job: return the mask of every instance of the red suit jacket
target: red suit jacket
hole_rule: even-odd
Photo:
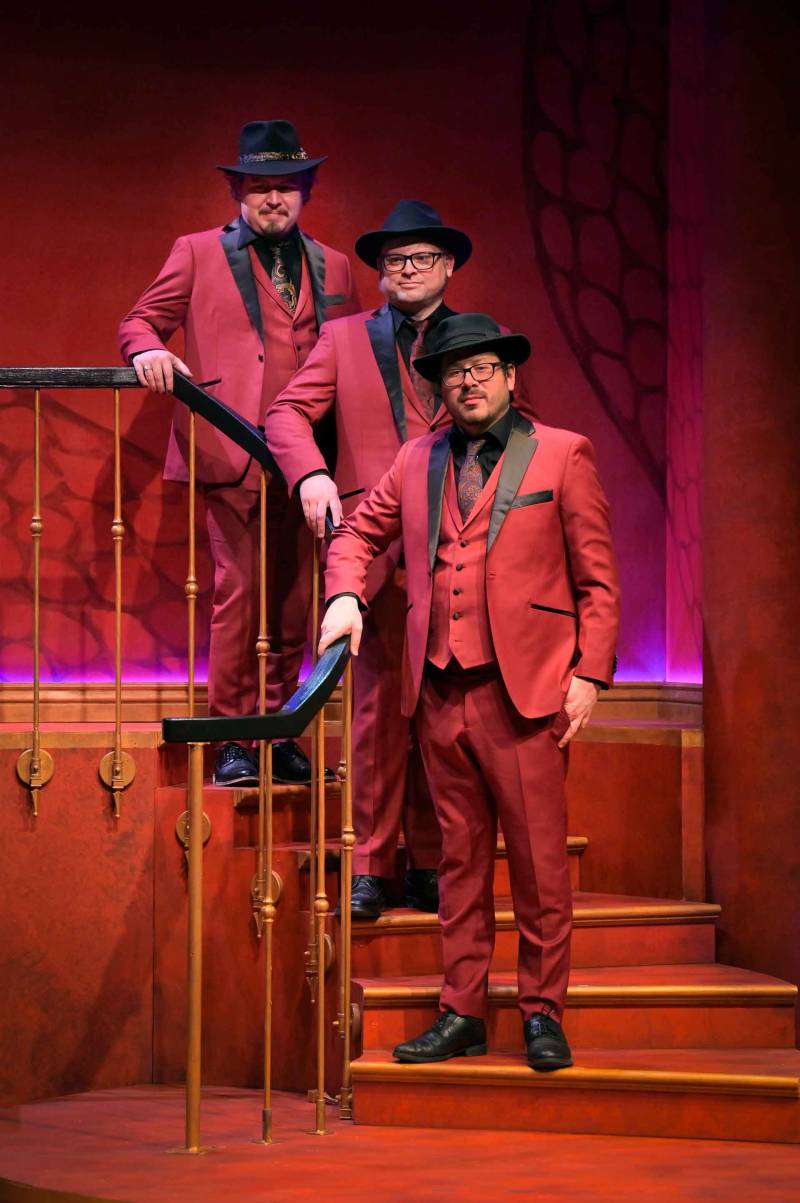
[[[263,424],[265,407],[273,398],[264,396],[265,356],[270,356],[269,339],[265,345],[262,315],[248,247],[238,248],[240,218],[228,225],[178,238],[160,273],[119,326],[120,349],[125,360],[142,351],[162,347],[181,324],[185,330],[185,359],[197,382],[220,379],[212,392],[255,425]],[[296,309],[300,315],[305,305],[312,305],[318,330],[328,318],[350,313],[357,304],[347,256],[300,233],[306,266]],[[211,426],[202,421],[197,424],[197,478],[207,483],[230,484],[240,481],[248,467],[248,456]],[[176,404],[165,469],[167,479],[186,480],[188,476],[186,458],[188,410]],[[285,324],[279,337],[293,341],[292,324]]]
[[[558,712],[573,673],[611,684],[619,616],[618,573],[609,527],[607,502],[599,482],[591,443],[573,432],[536,425],[517,413],[492,494],[485,560],[485,584],[491,636],[498,665],[513,705],[525,717],[534,718]],[[402,693],[402,713],[412,716],[418,701],[429,638],[433,575],[440,530],[445,481],[451,455],[447,430],[415,439],[402,447],[391,468],[331,541],[326,574],[326,596],[352,591],[366,603],[365,580],[370,561],[401,535],[405,558],[409,601]]]
[[[430,423],[414,389],[409,374],[399,360],[391,311],[388,306],[327,322],[305,363],[279,395],[265,420],[266,438],[292,492],[304,475],[327,468],[323,457],[314,441],[312,428],[335,405],[337,448],[336,482],[340,495],[363,489],[363,493],[342,502],[345,515],[353,512],[361,499],[377,483],[392,464],[401,446],[408,440],[450,425],[452,419],[441,405]],[[371,568],[368,592],[371,598],[390,577],[399,557],[399,542]]]

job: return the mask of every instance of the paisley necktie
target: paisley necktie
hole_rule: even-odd
[[[297,303],[297,290],[288,273],[284,257],[284,252],[287,242],[278,242],[271,245],[272,257],[272,267],[270,275],[271,281],[277,292],[289,310],[294,313]]]
[[[406,319],[415,331],[415,336],[410,351],[410,363],[409,372],[417,395],[424,407],[429,420],[433,417],[434,407],[433,403],[434,397],[432,384],[422,376],[414,367],[414,359],[425,354],[426,349],[424,343],[425,334],[428,326],[428,318],[417,321]]]
[[[459,473],[457,487],[457,497],[462,520],[466,521],[483,487],[483,477],[478,455],[485,442],[484,438],[468,440],[466,447],[466,454]]]

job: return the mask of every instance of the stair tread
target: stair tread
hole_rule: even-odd
[[[676,1001],[694,998],[698,1000],[760,1000],[794,1006],[798,987],[786,981],[738,967],[715,963],[682,964],[585,967],[573,968],[570,974],[570,997],[573,1002],[618,995]],[[364,991],[366,1003],[406,998],[411,1002],[439,997],[441,974],[391,976],[371,977],[360,975],[356,979]],[[515,970],[492,971],[489,976],[489,998],[517,997],[517,982]]]
[[[588,845],[588,837],[582,836],[567,836],[567,846],[569,854],[580,854]],[[309,841],[302,841],[284,842],[274,846],[286,851],[309,852]],[[325,840],[326,850],[336,851],[341,849],[341,840],[334,837]],[[505,856],[506,849],[502,837],[498,837],[497,853],[501,856]],[[401,839],[398,844],[398,851],[402,851],[405,847]],[[295,787],[285,787],[290,789]]]
[[[712,921],[721,913],[719,904],[680,900],[577,891],[573,895],[573,921],[576,926],[622,922],[685,921]],[[428,914],[401,908],[385,911],[377,920],[355,920],[353,926],[359,937],[370,932],[381,932],[387,929],[406,930],[418,930],[438,927],[438,917],[434,914]],[[513,925],[513,912],[510,898],[499,897],[494,900],[497,924]]]
[[[352,1063],[353,1081],[390,1078],[394,1081],[479,1082],[510,1085],[578,1087],[592,1086],[673,1090],[683,1088],[703,1091],[762,1094],[798,1101],[800,1097],[800,1051],[796,1049],[675,1049],[573,1050],[575,1066],[549,1074],[534,1073],[526,1064],[520,1053],[491,1053],[481,1057],[453,1059],[449,1061],[424,1065],[398,1064],[389,1050],[371,1050]]]

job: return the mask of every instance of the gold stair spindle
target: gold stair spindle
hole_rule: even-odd
[[[196,436],[194,411],[189,412],[188,477],[189,504],[188,511],[188,562],[185,594],[187,601],[187,667],[188,689],[188,709],[189,717],[195,717],[195,666],[196,644],[196,604],[198,589],[196,574]]]
[[[201,1003],[202,993],[202,926],[203,852],[203,754],[205,745],[201,743],[188,744],[189,765],[188,800],[189,819],[188,842],[188,896],[187,1034],[185,1127],[185,1148],[188,1153],[201,1153],[200,1142],[201,1045],[202,1029]]]
[[[40,591],[40,544],[43,527],[41,512],[41,444],[40,440],[41,406],[40,390],[36,388],[34,395],[34,487],[33,510],[30,526],[33,558],[33,714],[31,747],[21,753],[17,762],[16,769],[19,779],[29,788],[33,815],[38,818],[38,802],[39,790],[53,777],[54,765],[51,754],[41,747],[40,716],[40,638],[41,616]]]
[[[117,387],[114,391],[114,513],[111,528],[114,555],[115,591],[115,717],[114,748],[101,759],[98,772],[101,780],[112,792],[114,817],[119,820],[121,793],[133,782],[135,775],[135,763],[132,757],[122,749],[122,551],[124,535],[124,523],[122,513],[120,391]]]
[[[352,920],[351,909],[352,863],[355,835],[353,826],[352,729],[353,684],[352,673],[352,662],[348,660],[342,681],[342,737],[344,769],[342,784],[342,809],[340,911],[340,935],[341,945],[340,968],[340,1002],[338,1032],[343,1042],[343,1074],[340,1095],[340,1118],[352,1120],[351,1040],[352,1033],[351,1000],[352,950]]]
[[[316,1004],[316,992],[319,975],[319,963],[317,953],[316,922],[314,907],[317,885],[317,811],[312,793],[309,815],[309,914],[308,943],[305,954],[306,978],[312,1005]],[[316,664],[318,656],[319,622],[320,546],[320,542],[314,533],[313,538],[312,565],[312,610],[311,621],[312,664]],[[311,770],[312,792],[316,781],[318,748],[316,739],[312,739],[311,756]],[[321,836],[324,846],[324,829]]]
[[[316,871],[317,885],[314,903],[314,914],[316,925],[317,964],[316,1019],[316,1088],[315,1092],[316,1124],[313,1135],[326,1135],[325,1062],[326,1018],[325,1013],[326,924],[329,907],[326,894],[325,871],[325,788],[324,765],[324,705],[314,718],[314,741],[316,745],[315,774],[311,782],[317,813],[317,866]]]

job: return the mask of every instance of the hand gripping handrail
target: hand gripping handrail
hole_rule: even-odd
[[[349,655],[349,636],[342,636],[327,648],[309,675],[280,711],[262,715],[201,717],[197,718],[166,718],[162,720],[163,739],[168,743],[201,743],[226,740],[263,740],[272,741],[298,737],[304,732],[313,718],[329,699],[345,668]]]

